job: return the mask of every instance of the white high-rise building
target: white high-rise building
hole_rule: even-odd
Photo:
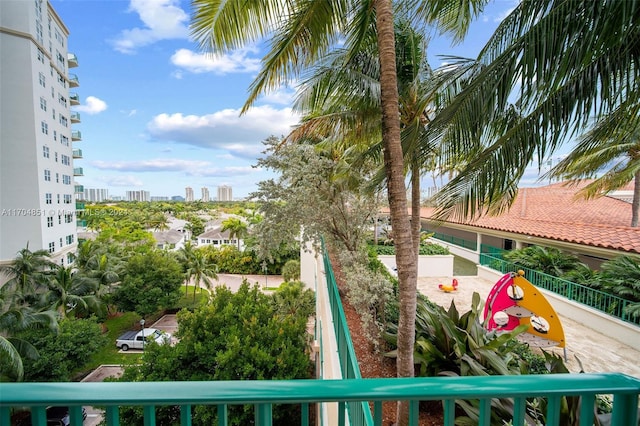
[[[75,185],[74,176],[82,176],[82,169],[74,166],[74,160],[82,157],[80,149],[75,150],[72,144],[81,140],[80,132],[72,129],[72,125],[80,122],[79,114],[71,111],[71,106],[79,104],[79,96],[69,90],[78,86],[78,78],[68,70],[78,65],[76,57],[67,51],[69,31],[47,0],[1,0],[0,6],[0,262],[10,261],[16,257],[17,252],[27,246],[32,251],[44,249],[51,253],[53,261],[65,265],[71,262],[77,246],[75,193],[83,191],[81,185]]]
[[[190,187],[186,187],[185,190],[185,201],[188,202],[193,202],[194,200],[194,193],[192,188]]]
[[[202,187],[201,190],[201,195],[202,193],[201,200],[201,201],[205,202],[209,202],[210,200],[210,196],[209,189],[205,187]]]
[[[222,186],[218,186],[217,191],[217,197],[218,201],[231,201],[233,200],[232,193],[232,186],[223,185]]]
[[[126,201],[135,201],[146,202],[150,201],[151,197],[150,196],[150,191],[146,191],[139,190],[135,191],[126,191]]]
[[[84,188],[83,196],[85,201],[96,202],[101,202],[109,200],[109,196],[108,189],[102,188]]]

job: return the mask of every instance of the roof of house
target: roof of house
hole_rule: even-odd
[[[511,208],[506,212],[498,216],[483,216],[474,220],[461,221],[449,220],[448,222],[554,240],[634,253],[640,253],[640,228],[630,226],[632,211],[631,203],[609,196],[588,200],[574,196],[579,189],[587,183],[576,186],[566,186],[562,183],[556,183],[547,186],[534,188],[520,188]],[[420,215],[427,220],[433,214],[434,208],[423,208]]]
[[[198,240],[203,238],[208,239],[218,239],[216,240],[225,239],[230,239],[230,233],[228,230],[223,232],[221,232],[221,228],[216,228],[209,230],[197,236]]]
[[[164,243],[175,244],[179,242],[183,239],[184,235],[180,232],[172,229],[167,231],[157,232],[152,233],[155,240],[159,243]]]

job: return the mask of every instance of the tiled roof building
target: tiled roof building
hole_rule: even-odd
[[[576,193],[585,183],[578,186],[565,186],[562,182],[542,187],[520,189],[514,202],[508,211],[498,216],[485,216],[472,220],[449,220],[437,228],[447,228],[503,237],[525,244],[542,244],[544,240],[553,245],[575,250],[582,246],[602,257],[609,258],[620,252],[631,254],[640,254],[640,228],[631,226],[632,207],[630,202],[611,196],[606,196],[589,200],[576,197]],[[434,208],[422,208],[421,215],[423,221],[427,221],[434,213]],[[435,227],[435,223],[430,223],[429,227]],[[626,191],[632,187],[621,188]]]

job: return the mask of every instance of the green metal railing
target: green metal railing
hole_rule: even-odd
[[[475,251],[477,250],[477,241],[473,240],[467,240],[462,238],[449,235],[437,232],[431,231],[427,229],[423,229],[423,231],[428,233],[433,234],[433,238],[461,247]]]
[[[588,306],[592,308],[631,324],[640,325],[640,318],[635,318],[624,310],[631,302],[620,297],[553,276],[506,261],[494,255],[490,255],[485,253],[481,253],[479,262],[480,264],[500,271],[504,273],[515,271],[521,269],[525,272],[525,277],[533,284],[538,287],[545,289],[574,301]]]
[[[82,406],[94,406],[105,407],[106,425],[119,426],[119,406],[136,406],[143,407],[145,425],[156,425],[155,408],[163,406],[180,406],[180,425],[191,426],[191,414],[194,406],[208,405],[217,407],[219,415],[218,426],[228,425],[227,411],[229,406],[250,404],[254,406],[255,424],[259,426],[272,426],[272,407],[277,404],[296,404],[302,407],[302,425],[309,425],[309,404],[321,402],[337,402],[341,404],[364,401],[373,401],[378,413],[383,401],[410,400],[412,425],[418,425],[418,401],[442,401],[444,409],[444,426],[454,426],[455,401],[459,399],[480,400],[479,426],[490,426],[492,400],[496,398],[510,399],[513,405],[512,425],[523,425],[526,413],[527,398],[545,398],[547,402],[546,426],[559,426],[564,396],[580,396],[579,426],[592,426],[594,422],[594,406],[597,394],[613,395],[611,424],[618,426],[636,425],[638,420],[638,396],[640,392],[640,379],[617,373],[597,374],[556,374],[540,376],[495,376],[329,380],[237,381],[196,382],[76,383],[3,383],[0,395],[0,425],[11,425],[11,407],[31,407],[33,426],[46,426],[46,406],[69,406],[71,424],[82,424]],[[374,424],[381,425],[382,419],[377,417]],[[330,426],[345,425],[343,417],[339,424]]]
[[[343,379],[360,379],[362,378],[346,318],[339,293],[338,288],[328,254],[323,242],[323,256],[324,266],[329,297],[329,303],[332,315],[341,372]],[[373,425],[373,419],[369,405],[366,401],[340,401],[338,409],[339,417],[339,421],[344,421],[345,403],[348,410],[350,424],[355,426],[366,425]]]

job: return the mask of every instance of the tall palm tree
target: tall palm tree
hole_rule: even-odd
[[[596,172],[604,168],[608,169],[604,174],[591,182],[579,191],[577,195],[588,199],[602,196],[623,186],[634,181],[634,187],[632,203],[632,216],[630,226],[637,227],[639,220],[640,198],[640,120],[636,117],[634,128],[618,128],[613,114],[597,123],[594,127],[581,138],[571,153],[553,168],[545,177],[558,178],[567,178],[578,184],[583,179],[593,177]]]
[[[467,217],[489,212],[499,212],[509,207],[517,192],[517,185],[527,166],[536,159],[542,165],[546,158],[593,122],[608,120],[618,129],[633,129],[640,109],[640,4],[636,2],[610,0],[588,1],[522,0],[502,22],[475,60],[452,59],[446,69],[440,70],[439,75],[448,83],[442,97],[449,100],[430,127],[447,147],[443,152],[444,157],[467,154],[468,165],[436,196],[441,216]]]
[[[248,231],[248,227],[246,222],[238,218],[234,217],[230,217],[222,222],[221,232],[229,231],[230,239],[236,238],[238,250],[242,249],[241,248],[241,240],[247,236]]]
[[[401,144],[396,67],[393,11],[391,0],[368,0],[364,1],[346,0],[310,1],[300,0],[272,0],[256,1],[234,0],[222,2],[211,0],[192,0],[193,10],[192,31],[195,38],[205,50],[216,53],[224,52],[240,47],[244,44],[270,37],[270,50],[263,59],[263,67],[251,86],[248,100],[243,108],[244,113],[255,102],[259,95],[282,85],[316,62],[344,38],[351,52],[357,53],[361,45],[366,43],[367,30],[375,19],[380,67],[380,83],[384,161],[387,178],[387,188],[392,226],[398,237],[396,243],[396,259],[398,270],[401,309],[399,323],[397,375],[410,377],[414,375],[413,354],[417,283],[417,267],[414,260],[404,178],[404,164]],[[476,7],[487,2],[482,0],[427,0],[421,1],[409,1],[415,16],[427,21],[436,22],[441,30],[454,32],[459,36],[463,35],[474,13],[480,10]],[[408,422],[408,404],[401,404],[398,421],[401,426]]]
[[[194,249],[190,242],[187,242],[184,247],[179,250],[179,259],[182,264],[185,271],[185,295],[187,288],[189,282],[194,282],[194,301],[196,296],[196,290],[200,288],[200,284],[204,283],[207,289],[211,290],[213,284],[212,279],[217,279],[218,266],[211,261],[203,250],[199,249]]]
[[[349,60],[349,52],[345,49],[334,51],[316,70],[311,78],[303,82],[295,107],[304,114],[302,123],[287,138],[291,140],[299,140],[310,137],[320,138],[338,145],[351,159],[350,167],[362,167],[364,159],[372,157],[380,164],[382,151],[380,121],[381,117],[378,54],[375,42],[375,28],[372,27],[371,46],[362,46],[363,51]],[[429,84],[432,73],[427,61],[427,43],[424,35],[417,31],[407,20],[398,18],[395,27],[400,115],[403,148],[407,169],[411,176],[411,216],[412,240],[417,263],[420,238],[420,212],[421,196],[420,179],[424,161],[418,151],[430,150],[434,158],[435,148],[430,146],[426,127],[430,121],[428,113],[433,103],[434,90]],[[383,167],[371,182],[378,184],[385,177]],[[354,144],[363,144],[362,148],[354,149]]]

